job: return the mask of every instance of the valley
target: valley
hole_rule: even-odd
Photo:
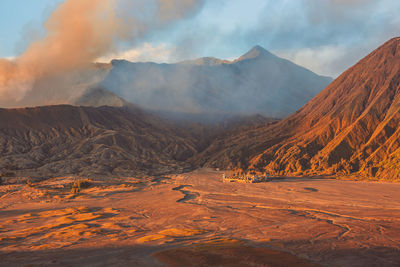
[[[116,266],[124,266],[131,264],[138,266],[180,266],[184,261],[186,266],[206,265],[211,266],[240,266],[244,264],[283,266],[398,266],[400,245],[400,201],[399,196],[400,184],[346,181],[315,178],[277,178],[271,182],[256,184],[222,183],[222,173],[211,169],[202,169],[195,172],[158,177],[90,179],[90,186],[75,194],[70,191],[75,178],[54,178],[28,185],[15,180],[1,186],[0,241],[1,266],[19,266],[27,262],[34,266],[54,266],[89,265],[93,262]]]

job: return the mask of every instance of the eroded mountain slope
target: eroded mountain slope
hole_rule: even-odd
[[[44,176],[76,174],[83,175],[116,175],[150,173],[161,173],[180,170],[189,166],[183,161],[188,157],[196,153],[197,148],[193,138],[180,129],[147,113],[133,107],[126,108],[98,107],[49,106],[44,107],[17,109],[0,109],[0,167],[3,172],[13,173],[17,175]]]
[[[400,132],[398,128],[400,121],[399,109],[400,105],[400,38],[394,38],[370,54],[344,73],[301,109],[286,119],[274,125],[239,133],[231,136],[220,144],[214,143],[195,160],[209,166],[225,167],[238,165],[243,168],[254,167],[271,173],[288,175],[293,174],[301,175],[324,174],[345,174],[356,173],[366,176],[373,176],[390,179],[397,179],[400,170],[399,157]]]

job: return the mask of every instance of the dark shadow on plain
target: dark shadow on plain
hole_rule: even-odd
[[[267,183],[286,182],[299,182],[316,181],[320,181],[335,180],[339,180],[334,177],[330,176],[315,176],[297,177],[289,177],[284,176],[280,177],[270,177],[268,182],[264,182]]]
[[[159,266],[183,266],[187,267],[196,266],[208,266],[235,267],[243,266],[300,267],[335,266],[358,266],[362,267],[377,266],[400,266],[400,252],[397,248],[389,247],[382,247],[350,249],[331,249],[327,251],[317,249],[318,244],[311,245],[307,240],[294,240],[285,245],[291,247],[289,243],[306,244],[307,253],[302,253],[303,257],[316,259],[316,261],[297,257],[290,253],[274,249],[274,241],[261,243],[225,238],[213,238],[215,239],[187,246],[183,246],[176,243],[157,246],[145,245],[123,246],[115,246],[92,248],[59,249],[15,252],[0,252],[0,266],[28,266],[32,267],[41,266]]]

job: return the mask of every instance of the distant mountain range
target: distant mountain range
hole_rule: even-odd
[[[297,75],[316,77],[312,73],[289,62],[278,58],[258,47],[233,62],[220,62],[215,59],[206,59],[169,65],[149,63],[131,63],[124,61],[114,61],[108,72],[101,66],[105,79],[86,90],[75,101],[81,107],[65,105],[14,109],[0,109],[0,172],[18,175],[54,176],[65,175],[115,175],[119,176],[157,174],[187,170],[204,166],[209,167],[255,169],[277,175],[351,175],[392,180],[399,180],[400,171],[400,38],[394,38],[383,45],[345,72],[305,105],[284,120],[273,120],[260,116],[246,116],[226,117],[215,123],[204,124],[191,120],[173,122],[150,113],[120,97],[124,90],[114,93],[110,88],[124,88],[122,84],[139,86],[142,78],[144,88],[153,80],[155,90],[162,80],[168,86],[162,94],[167,105],[178,105],[177,99],[184,95],[206,114],[227,112],[217,94],[209,92],[215,106],[201,106],[197,100],[202,99],[201,90],[197,94],[181,94],[174,99],[167,94],[175,87],[167,81],[179,70],[183,71],[182,78],[191,73],[200,81],[220,81],[220,75],[232,75],[232,79],[247,77],[253,80],[260,75],[261,69],[279,76],[278,70],[290,73],[292,69],[299,71]],[[261,89],[257,97],[269,103]],[[136,98],[127,98],[128,100],[145,99],[140,93]],[[161,79],[145,79],[144,74]],[[281,85],[293,80],[282,79]],[[289,89],[286,93],[297,94]],[[207,89],[202,85],[196,88]],[[126,91],[133,92],[135,87]]]
[[[110,64],[97,63],[88,68],[78,69],[73,72],[53,77],[43,77],[37,80],[23,98],[19,99],[15,102],[9,101],[5,102],[0,100],[0,107],[8,108],[66,104],[89,106],[120,106],[129,103],[171,119],[195,118],[200,121],[211,120],[220,120],[228,117],[253,115],[258,114],[273,118],[283,118],[295,111],[317,94],[331,82],[332,78],[320,76],[287,60],[277,57],[260,46],[256,46],[247,53],[235,60],[231,61],[208,57],[171,64],[142,63],[138,62],[134,63],[123,60],[113,60]]]
[[[228,114],[243,115],[259,114],[269,117],[283,118],[298,109],[330,83],[332,79],[328,77],[322,77],[287,60],[277,57],[261,47],[257,46],[236,60],[230,61],[213,58],[204,58],[172,64],[140,63],[134,63],[123,60],[113,60],[110,72],[99,85],[128,101],[146,109],[158,112],[196,114],[212,114],[216,116],[223,116]]]

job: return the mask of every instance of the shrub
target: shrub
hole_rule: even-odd
[[[88,180],[79,180],[75,181],[72,187],[71,192],[71,193],[75,194],[79,193],[81,189],[89,188],[91,186],[91,182]]]
[[[26,182],[26,185],[29,187],[33,187],[33,183],[32,182],[29,178]]]

